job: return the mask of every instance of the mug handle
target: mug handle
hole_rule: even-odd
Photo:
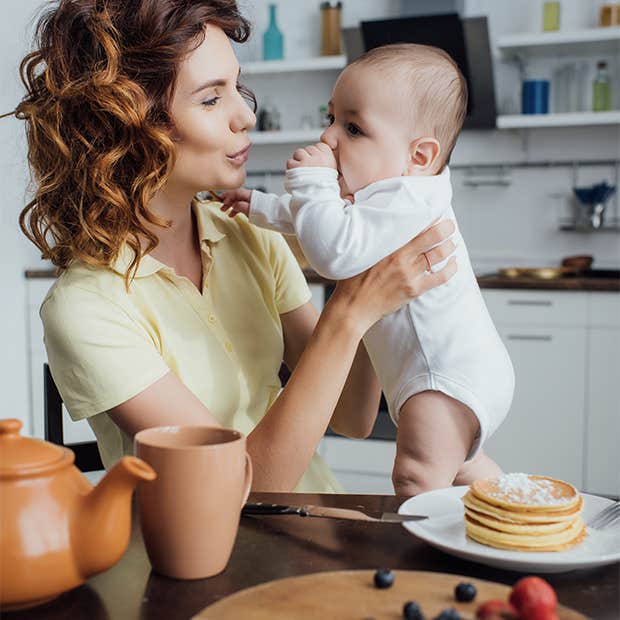
[[[253,469],[251,460],[249,455],[246,451],[245,456],[246,463],[245,474],[245,486],[243,494],[243,498],[241,504],[242,508],[244,506],[250,493],[253,476]]]

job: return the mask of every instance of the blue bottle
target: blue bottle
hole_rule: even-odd
[[[283,35],[278,28],[276,21],[276,11],[277,7],[274,3],[269,5],[270,19],[269,25],[263,36],[263,60],[276,60],[283,59]]]

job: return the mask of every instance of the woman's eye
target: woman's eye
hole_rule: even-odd
[[[222,98],[218,96],[214,97],[206,100],[202,102],[202,105],[206,107],[211,107],[215,106],[217,102]]]
[[[357,136],[362,135],[362,132],[358,126],[352,123],[348,123],[346,127],[348,133],[353,136]]]
[[[327,114],[326,117],[328,121],[330,126],[334,123],[335,118],[333,114]]]

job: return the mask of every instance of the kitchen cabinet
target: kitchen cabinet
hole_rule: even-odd
[[[583,400],[585,376],[586,331],[584,327],[532,327],[524,325],[498,325],[498,330],[509,352],[515,371],[515,394],[509,414],[498,430],[487,443],[485,450],[505,471],[545,474],[568,481],[581,488],[583,476],[583,449],[584,415]]]
[[[586,397],[587,421],[585,451],[585,487],[589,492],[620,496],[620,301],[620,295],[600,293],[592,296],[588,356],[588,377]]]
[[[554,293],[547,291],[495,291],[484,291],[485,301],[512,360],[515,372],[515,396],[507,418],[487,444],[486,451],[506,471],[544,474],[566,480],[581,488],[583,480],[584,387],[585,383],[586,345],[587,293]]]
[[[617,446],[620,434],[620,297],[617,293],[488,290],[483,292],[489,310],[513,360],[516,377],[515,397],[508,418],[487,444],[488,453],[506,470],[546,474],[568,480],[585,491],[620,496],[620,458]]]
[[[367,494],[393,494],[393,488],[391,480],[392,467],[396,452],[396,446],[394,441],[371,440],[363,440],[329,436],[324,438],[319,447],[319,453],[330,467],[347,492]]]

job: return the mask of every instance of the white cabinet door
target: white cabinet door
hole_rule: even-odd
[[[507,347],[515,369],[516,383],[514,400],[507,418],[486,446],[486,451],[506,472],[521,472],[553,476],[570,482],[583,488],[584,396],[586,344],[586,329],[571,327],[548,327],[508,326],[502,325],[498,330]]]
[[[359,440],[333,436],[325,436],[322,441],[319,448],[319,452],[333,472],[336,478],[342,485],[346,492],[366,494],[394,494],[391,479],[391,474],[396,451],[395,441],[373,440]]]
[[[585,491],[620,496],[620,330],[595,328],[590,330],[589,365],[589,380],[586,407],[588,423],[587,431],[585,481]]]

